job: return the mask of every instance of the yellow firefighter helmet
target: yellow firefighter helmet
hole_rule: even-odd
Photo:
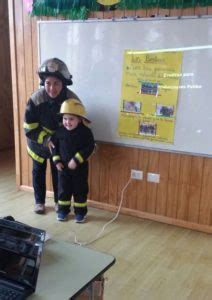
[[[89,123],[91,123],[91,122],[87,117],[86,109],[85,108],[82,103],[78,100],[73,98],[70,98],[66,100],[62,103],[60,110],[60,113],[63,114],[70,114],[75,115],[81,117],[86,121]]]

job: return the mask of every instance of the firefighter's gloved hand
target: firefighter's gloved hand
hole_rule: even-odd
[[[76,169],[77,165],[75,161],[73,160],[75,159],[71,159],[68,164],[68,168],[73,170]]]

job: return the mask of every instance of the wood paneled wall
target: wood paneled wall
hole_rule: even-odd
[[[14,138],[13,113],[12,92],[11,74],[10,57],[9,32],[8,8],[7,1],[0,1],[0,67],[0,99],[0,150],[12,147],[14,147]]]
[[[138,169],[144,171],[144,179],[140,181],[132,180],[124,194],[122,212],[136,216],[212,233],[212,158],[140,149],[107,144],[100,144],[96,153],[90,159],[90,193],[91,205],[115,211],[120,202],[123,189],[129,178],[131,169]],[[15,136],[16,152],[16,162],[17,184],[21,189],[32,190],[31,173],[31,159],[27,157],[25,136],[22,128],[24,111],[27,100],[31,94],[38,86],[38,78],[36,71],[38,66],[37,23],[37,18],[31,18],[26,14],[23,0],[8,0],[9,6],[12,72],[14,115],[15,128],[17,132]],[[105,18],[129,16],[150,16],[154,14],[165,15],[177,15],[208,14],[212,12],[210,7],[185,10],[156,10],[101,12],[93,13],[91,17]],[[147,172],[160,173],[160,183],[151,183],[146,180]],[[47,181],[48,191],[52,190],[49,169],[48,172]]]

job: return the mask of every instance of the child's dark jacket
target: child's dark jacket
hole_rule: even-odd
[[[59,128],[51,139],[51,140],[55,146],[52,150],[52,154],[54,163],[62,162],[66,168],[71,159],[74,159],[77,165],[81,165],[87,162],[88,157],[92,154],[95,146],[94,138],[91,130],[81,122],[76,128],[70,131],[63,127]]]

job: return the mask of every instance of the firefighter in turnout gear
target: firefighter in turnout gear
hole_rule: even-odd
[[[89,120],[86,115],[85,107],[76,99],[67,99],[61,106],[60,112],[62,115],[63,126],[58,129],[51,139],[55,147],[52,150],[53,160],[58,170],[58,215],[57,219],[60,221],[67,221],[71,206],[71,201],[72,195],[74,202],[74,210],[76,222],[80,223],[84,222],[87,212],[87,196],[89,188],[88,187],[88,162],[87,160],[93,152],[95,144],[92,132],[88,126]]]
[[[51,137],[59,127],[61,125],[60,108],[62,103],[69,98],[79,98],[72,91],[67,88],[67,85],[72,85],[72,77],[65,63],[57,58],[52,58],[43,62],[43,63],[38,70],[38,74],[41,81],[40,83],[42,87],[33,93],[29,99],[26,106],[24,121],[24,128],[27,139],[27,150],[33,161],[32,174],[35,202],[35,213],[41,214],[45,213],[46,181],[46,175],[47,161],[49,158],[51,170],[55,204],[55,209],[57,209],[58,195],[57,186],[58,184],[57,171],[51,157],[50,146],[54,146],[50,140]]]

